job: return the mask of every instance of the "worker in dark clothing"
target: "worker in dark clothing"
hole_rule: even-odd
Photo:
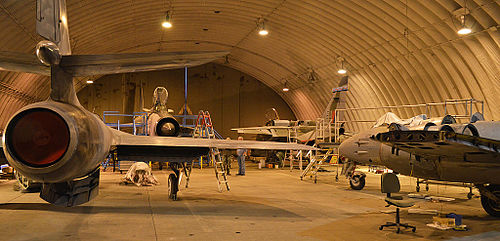
[[[244,176],[245,174],[245,157],[247,153],[247,149],[237,149],[237,153],[238,157],[237,157],[239,168],[239,172],[235,175],[240,175]],[[238,137],[238,140],[243,140],[243,137],[239,136],[241,137]]]
[[[230,172],[231,166],[231,162],[232,162],[234,157],[233,154],[234,150],[225,149],[223,150],[222,151],[222,156],[223,160],[224,168],[226,172],[226,175],[231,175]],[[228,136],[226,140],[231,140]]]

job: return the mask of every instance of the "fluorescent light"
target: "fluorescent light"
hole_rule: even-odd
[[[288,92],[289,90],[289,88],[285,87],[284,86],[282,90],[285,92]]]
[[[259,35],[266,36],[264,35],[268,35],[269,32],[267,30],[263,29],[259,31]]]
[[[86,83],[89,84],[93,84],[95,82],[92,80],[87,80]]]
[[[457,31],[458,34],[462,35],[466,35],[471,33],[473,31],[469,28],[464,27]]]
[[[347,70],[342,68],[337,71],[339,74],[346,74],[347,72]]]

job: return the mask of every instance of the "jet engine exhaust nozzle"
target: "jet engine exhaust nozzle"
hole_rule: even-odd
[[[176,136],[178,135],[180,130],[180,126],[176,120],[172,118],[164,118],[160,120],[159,120],[156,126],[156,134],[159,136]]]
[[[13,157],[20,162],[31,167],[38,168],[46,167],[56,163],[63,157],[67,150],[70,142],[70,133],[68,125],[62,117],[54,111],[43,108],[33,108],[21,112],[14,117],[7,127],[5,135],[6,141],[6,147]]]

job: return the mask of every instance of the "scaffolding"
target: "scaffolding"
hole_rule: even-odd
[[[118,111],[103,111],[103,122],[108,126],[120,130],[124,128],[132,128],[133,131],[132,135],[147,135],[147,128],[148,130],[147,124],[148,112],[133,112],[133,114],[123,114]],[[132,117],[132,123],[120,123],[120,117],[125,118]],[[110,117],[116,117],[116,122],[109,121]],[[108,118],[108,122],[106,121]]]
[[[132,128],[132,135],[148,135],[148,127],[147,123],[148,113],[146,112],[135,112],[132,114],[123,114],[118,111],[103,111],[103,122],[108,126],[120,130],[124,128]],[[115,153],[110,153],[106,159],[101,163],[104,171],[109,167],[113,165],[113,172],[115,171],[117,166],[120,173],[127,170],[135,162],[131,161],[119,161]],[[132,123],[122,123],[119,118],[129,118],[132,117]],[[116,119],[116,123],[109,120],[111,119]]]

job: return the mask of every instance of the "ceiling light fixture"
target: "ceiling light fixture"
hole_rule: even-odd
[[[162,23],[162,27],[167,28],[171,28],[173,26],[171,20],[171,10],[168,10],[165,15],[165,19]]]
[[[93,84],[95,82],[92,80],[87,80],[86,83],[89,84]]]
[[[258,22],[257,26],[258,24],[259,33],[258,31],[259,35],[264,36],[268,35],[269,33],[265,26],[265,19],[261,18],[259,18]]]
[[[341,57],[340,57],[337,59],[341,62],[341,66],[338,70],[337,73],[340,74],[346,74],[347,72],[346,68],[344,66],[345,59]]]
[[[287,86],[287,81],[285,81],[284,86],[282,90],[284,92],[288,92],[289,90],[289,88]]]
[[[456,32],[461,35],[466,35],[471,33],[473,31],[470,28],[466,27],[466,20],[465,22],[466,18],[466,15],[465,14],[461,16],[461,29],[460,29]]]
[[[464,0],[464,14],[460,16],[461,24],[461,29],[460,29],[456,32],[460,35],[466,35],[471,33],[472,31],[472,29],[468,27],[466,27],[466,17],[468,16],[467,1],[468,0]]]

